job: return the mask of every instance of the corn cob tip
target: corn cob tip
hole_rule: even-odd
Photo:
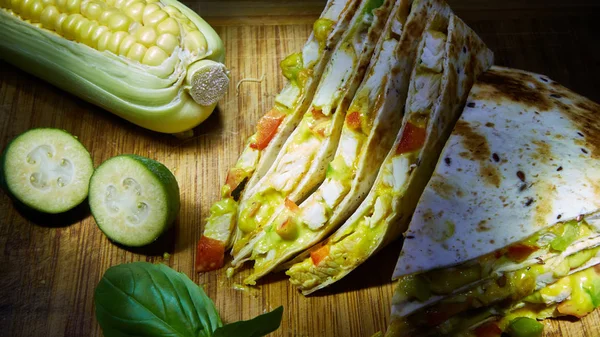
[[[221,63],[210,60],[201,60],[191,65],[188,71],[187,80],[189,93],[195,102],[203,106],[209,106],[215,104],[220,99],[221,99],[227,90],[229,83],[229,73],[226,67]]]

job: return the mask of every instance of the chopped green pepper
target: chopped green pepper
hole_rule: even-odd
[[[550,244],[552,249],[558,251],[563,251],[567,249],[569,245],[577,239],[578,235],[578,225],[574,222],[565,223],[562,235],[557,236]]]
[[[418,275],[408,275],[400,280],[397,287],[407,298],[415,298],[420,301],[423,302],[430,298],[431,292],[428,282]]]
[[[507,333],[512,337],[537,337],[541,336],[544,328],[543,324],[534,319],[526,317],[520,317],[511,321],[507,330]]]

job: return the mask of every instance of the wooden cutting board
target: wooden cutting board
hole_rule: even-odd
[[[70,220],[57,222],[51,217],[38,218],[19,212],[4,193],[0,193],[0,336],[23,337],[52,336],[102,336],[93,309],[93,290],[107,267],[133,261],[163,261],[205,287],[207,293],[215,302],[225,322],[248,319],[280,305],[285,307],[282,327],[271,336],[367,337],[387,326],[392,288],[390,276],[400,249],[398,243],[387,248],[337,284],[308,298],[302,296],[290,285],[283,274],[270,275],[256,288],[245,291],[234,290],[233,285],[241,283],[243,274],[227,280],[223,270],[200,275],[193,273],[195,246],[211,204],[217,199],[227,168],[235,162],[246,137],[252,134],[256,120],[270,108],[276,95],[284,83],[278,68],[279,61],[287,54],[299,50],[308,36],[313,22],[325,1],[241,1],[188,2],[191,7],[207,17],[224,41],[232,80],[228,93],[210,118],[194,130],[195,137],[183,140],[141,129],[0,61],[0,148],[4,148],[11,138],[32,127],[56,127],[65,129],[77,136],[91,152],[95,165],[117,154],[134,153],[159,160],[173,171],[181,187],[182,207],[175,228],[153,246],[143,249],[124,249],[111,244],[99,230],[85,207]],[[457,13],[477,31],[495,53],[497,64],[543,73],[595,101],[600,101],[597,80],[600,76],[600,40],[597,27],[600,8],[594,1],[578,1],[567,4],[563,1],[496,1],[457,0],[449,2]],[[600,311],[596,312],[579,321],[546,320],[546,336],[600,336]],[[163,259],[165,251],[171,256]]]

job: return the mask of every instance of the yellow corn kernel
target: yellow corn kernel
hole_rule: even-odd
[[[155,26],[164,20],[170,17],[169,16],[168,14],[162,10],[157,10],[143,16],[143,24],[149,26]]]
[[[40,0],[36,0],[31,4],[29,16],[32,23],[39,23],[40,21],[41,14],[44,8],[43,4]]]
[[[19,13],[21,17],[25,18],[29,18],[29,15],[30,7],[32,4],[33,0],[22,0],[22,2],[14,7],[12,8],[18,13]]]
[[[141,23],[143,18],[143,12],[146,5],[143,1],[137,1],[130,4],[130,5],[123,9],[124,13],[130,17],[132,19],[137,22]]]
[[[13,10],[13,12],[17,13],[18,15],[20,12],[20,5],[19,7],[20,1],[18,0],[11,0],[9,1],[9,5],[8,7]]]
[[[109,18],[108,21],[107,26],[113,31],[128,31],[129,28],[132,22],[131,18],[129,18],[126,14],[120,13],[116,13],[116,14]]]
[[[185,17],[177,8],[168,5],[163,7],[163,11],[167,12],[171,17],[178,19],[185,18]]]
[[[150,3],[152,4],[148,4],[144,7],[143,14],[141,15],[145,16],[149,14],[158,10],[161,10],[161,6],[155,3]]]
[[[159,35],[156,41],[156,45],[166,52],[166,53],[170,55],[179,44],[179,41],[174,35],[166,33],[164,34]]]
[[[93,48],[97,48],[99,38],[106,32],[110,32],[109,31],[108,27],[99,25],[95,29],[92,33],[89,40],[89,46]]]
[[[81,9],[81,0],[67,0],[66,5],[66,12],[69,14],[75,14],[80,13]]]
[[[56,1],[54,0],[41,0],[42,3],[44,7],[45,9],[45,7],[53,5],[54,6],[56,5]]]
[[[207,42],[204,36],[200,31],[196,30],[189,33],[185,36],[184,40],[184,44],[185,48],[194,54],[200,55],[204,53],[207,47]]]
[[[113,5],[113,6],[117,8],[122,9],[129,6],[133,1],[137,1],[135,0],[116,0]]]
[[[98,24],[94,21],[89,20],[86,18],[84,18],[77,37],[76,38],[77,41],[86,45],[91,46],[92,46],[91,40],[91,36],[92,34],[98,26]]]
[[[142,60],[142,63],[151,66],[156,66],[161,65],[163,61],[167,59],[168,57],[167,53],[160,48],[156,46],[151,46],[145,54]]]
[[[64,13],[60,13],[54,23],[54,30],[57,34],[62,36],[63,34],[62,28],[62,24],[66,19],[68,16],[68,15]]]
[[[82,9],[82,14],[87,18],[93,20],[97,20],[104,11],[106,9],[106,5],[103,3],[98,2],[94,1],[89,1]]]
[[[49,30],[54,30],[54,22],[56,22],[60,13],[56,6],[51,5],[47,7],[45,7],[40,16],[40,22],[44,28],[48,29]]]
[[[142,44],[147,47],[149,47],[156,44],[157,37],[157,33],[156,32],[152,27],[148,27],[144,26],[137,29],[135,36],[138,42]]]
[[[108,42],[107,49],[113,53],[116,54],[120,53],[119,52],[119,48],[124,39],[130,35],[127,33],[122,31],[118,31],[118,32],[113,33],[111,37]]]
[[[177,36],[181,35],[180,34],[180,30],[179,23],[173,18],[170,17],[168,18],[158,24],[156,28],[158,34],[166,34],[164,33],[171,34]]]
[[[136,39],[130,35],[127,35],[120,44],[118,52],[119,55],[126,56],[133,45],[136,43]]]
[[[66,12],[66,6],[67,0],[56,0],[56,6],[60,11],[62,13]]]
[[[69,40],[75,40],[78,30],[81,26],[81,20],[84,17],[80,14],[72,14],[67,16],[67,17],[62,23],[62,27],[63,37]]]
[[[139,43],[135,43],[128,52],[126,57],[132,60],[137,61],[141,61],[143,57],[144,57],[147,50],[147,48],[141,44]]]
[[[105,30],[100,36],[97,41],[97,45],[96,49],[99,51],[103,51],[107,49],[108,47],[109,39],[111,38],[112,34],[109,30]]]
[[[108,26],[109,22],[112,17],[117,15],[119,14],[119,10],[115,8],[106,8],[100,15],[97,20],[101,25]]]

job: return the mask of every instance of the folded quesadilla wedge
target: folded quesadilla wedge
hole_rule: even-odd
[[[392,145],[400,128],[408,89],[409,78],[413,67],[416,52],[429,12],[448,7],[442,1],[428,0],[416,0],[413,5],[411,0],[401,0],[396,2],[391,12],[365,76],[348,109],[335,156],[327,168],[325,180],[298,208],[292,205],[281,212],[263,229],[264,234],[254,247],[250,260],[254,261],[253,273],[244,280],[249,284],[254,284],[256,279],[266,274],[285,261],[322,240],[355,210],[371,188],[381,164]]]
[[[434,173],[420,200],[409,227],[394,275],[399,280],[393,300],[391,336],[400,336],[425,325],[435,325],[461,312],[507,300],[516,301],[582,267],[570,264],[573,256],[581,255],[590,257],[587,251],[600,245],[600,223],[597,219],[600,209],[600,106],[576,94],[544,76],[507,68],[494,67],[479,78],[472,90],[466,107],[443,151]]]
[[[419,197],[433,170],[439,154],[466,100],[470,88],[476,77],[493,64],[493,54],[470,28],[448,10],[431,13],[418,52],[418,59],[412,73],[402,127],[391,150],[384,161],[374,185],[366,198],[352,216],[331,236],[317,248],[312,250],[309,257],[291,267],[287,272],[291,280],[305,295],[338,281],[387,244],[404,232]]]
[[[345,31],[359,4],[360,0],[329,0],[319,19],[313,24],[313,31],[301,51],[290,55],[282,61],[280,65],[284,76],[289,80],[275,100],[274,107],[258,121],[257,132],[247,139],[243,152],[235,165],[229,169],[225,183],[221,189],[221,199],[213,204],[199,244],[196,262],[198,271],[207,271],[222,267],[225,249],[230,248],[232,235],[235,224],[239,199],[244,190],[253,186],[264,174],[272,164],[282,145],[298,124],[311,101],[323,71],[331,55],[331,51]]]
[[[596,265],[562,278],[555,283],[545,287],[517,302],[492,306],[458,315],[429,331],[424,335],[431,336],[484,337],[500,337],[504,332],[518,336],[528,336],[526,332],[537,331],[540,335],[544,325],[535,321],[551,318],[570,316],[580,318],[590,313],[600,305],[600,267]]]
[[[232,265],[239,266],[252,251],[254,243],[260,238],[263,226],[284,207],[284,202],[299,203],[324,179],[326,166],[331,160],[336,150],[348,106],[363,77],[392,6],[393,0],[364,0],[360,5],[347,30],[335,48],[310,105],[299,125],[285,143],[272,166],[254,187],[246,191],[241,199],[235,236],[232,251],[233,258]]]

